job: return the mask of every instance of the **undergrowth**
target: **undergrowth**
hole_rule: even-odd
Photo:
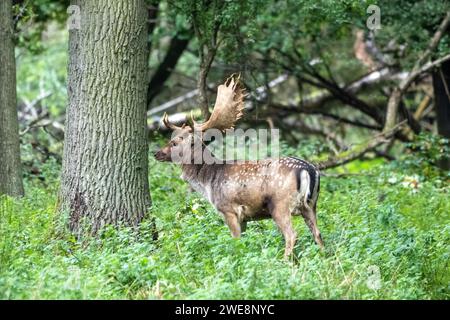
[[[450,244],[450,205],[448,199],[448,174],[423,169],[404,160],[388,164],[376,164],[368,167],[366,162],[360,162],[358,174],[340,178],[324,176],[318,206],[318,221],[326,246],[322,253],[315,244],[303,221],[298,218],[293,219],[299,235],[294,257],[289,262],[283,259],[284,240],[271,220],[252,222],[241,239],[233,239],[220,217],[210,205],[198,195],[190,192],[184,182],[179,179],[180,171],[175,165],[158,163],[150,159],[150,177],[153,208],[138,230],[108,227],[96,238],[87,237],[76,239],[70,234],[56,209],[58,182],[57,165],[51,162],[43,166],[40,179],[27,177],[27,196],[18,200],[2,197],[0,201],[0,299],[180,299],[184,298],[245,299],[450,299],[450,277],[449,266]],[[152,241],[151,215],[156,221],[159,237],[158,241]]]

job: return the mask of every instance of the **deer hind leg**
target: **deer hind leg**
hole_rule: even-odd
[[[291,213],[287,206],[277,205],[271,210],[271,214],[277,226],[280,230],[285,240],[285,251],[284,256],[285,258],[289,257],[292,253],[296,242],[297,234],[294,229],[292,224],[291,217]]]
[[[316,211],[306,204],[302,209],[301,212],[302,215],[313,236],[315,241],[320,248],[322,249],[324,248],[324,244],[319,230],[317,224]]]

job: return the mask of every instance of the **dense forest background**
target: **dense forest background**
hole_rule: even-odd
[[[449,202],[450,74],[450,5],[448,1],[260,0],[230,1],[209,0],[117,1],[109,5],[104,1],[1,0],[0,11],[0,299],[178,299],[182,298],[253,299],[448,299],[450,295],[450,206]],[[327,248],[320,252],[301,219],[294,219],[299,236],[294,256],[288,261],[283,260],[283,239],[271,220],[252,222],[241,239],[233,239],[214,208],[180,179],[180,167],[155,161],[152,154],[171,137],[161,120],[166,111],[173,123],[183,124],[191,112],[200,121],[208,119],[218,86],[232,73],[240,73],[248,93],[244,118],[237,125],[242,128],[278,128],[281,132],[281,154],[300,157],[315,163],[322,171],[321,193],[318,204],[318,222]],[[81,199],[91,196],[90,204]]]

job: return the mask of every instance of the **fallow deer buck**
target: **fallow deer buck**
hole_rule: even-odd
[[[170,123],[166,113],[162,119],[166,127],[174,131],[170,143],[154,154],[157,161],[180,162],[182,170],[181,178],[189,183],[198,192],[208,199],[223,216],[226,223],[231,231],[232,237],[240,237],[241,232],[245,230],[247,221],[262,219],[272,217],[285,238],[285,257],[291,255],[296,241],[297,234],[293,227],[291,217],[297,215],[302,215],[313,236],[316,243],[323,249],[323,242],[317,225],[316,212],[316,207],[319,191],[320,172],[311,164],[303,160],[292,157],[235,163],[219,161],[209,164],[202,161],[195,161],[196,148],[200,148],[200,154],[208,154],[214,158],[202,141],[202,136],[206,130],[214,128],[223,131],[233,128],[235,123],[243,114],[245,92],[238,78],[232,75],[226,82],[218,87],[218,92],[212,115],[206,123],[198,124],[191,119],[190,124],[179,127]],[[174,155],[179,156],[178,160],[174,161]],[[180,157],[185,160],[179,161]]]

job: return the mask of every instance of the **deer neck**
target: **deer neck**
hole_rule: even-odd
[[[222,164],[215,163],[211,164],[202,163],[200,164],[182,164],[182,173],[181,178],[190,184],[193,189],[201,194],[205,197],[212,203],[214,202],[213,195],[213,187],[214,181],[220,181],[220,178],[223,174],[224,169]]]
[[[202,143],[201,150],[202,159],[201,163],[196,163],[195,156],[192,156],[191,163],[181,164],[182,172],[181,178],[186,181],[191,182],[191,181],[203,184],[207,183],[212,178],[211,176],[215,174],[214,165],[221,162],[217,159],[214,155],[208,148],[208,147],[203,144]],[[203,160],[207,158],[213,161],[209,161],[207,162],[213,164],[208,164]]]

